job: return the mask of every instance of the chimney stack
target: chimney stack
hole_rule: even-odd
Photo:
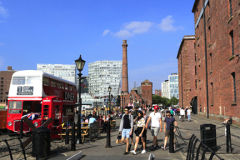
[[[127,54],[127,46],[128,48],[127,40],[123,40],[123,45],[122,43],[123,51],[122,66],[122,90],[124,93],[124,95],[128,95],[129,94],[128,87],[128,69]]]
[[[8,72],[10,70],[12,70],[12,66],[8,66],[7,68]]]

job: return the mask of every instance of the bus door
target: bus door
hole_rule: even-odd
[[[42,113],[41,117],[42,123],[43,123],[49,119],[50,118],[51,118],[50,112],[51,110],[50,106],[51,108],[51,99],[47,98],[44,98],[42,101],[42,112],[40,113]]]

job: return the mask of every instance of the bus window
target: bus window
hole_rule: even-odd
[[[13,77],[12,82],[13,85],[24,85],[25,83],[25,77]]]
[[[45,86],[49,86],[50,85],[49,78],[44,77],[43,80],[43,85]]]
[[[27,114],[31,112],[31,102],[29,101],[24,101],[23,104],[23,115]]]
[[[41,112],[41,106],[43,105],[39,104],[36,104],[35,107],[35,112]]]
[[[68,84],[65,83],[65,90],[68,90]]]
[[[60,89],[61,89],[62,84],[60,83],[62,82],[57,82],[57,88]]]
[[[56,81],[55,80],[51,80],[51,87],[56,87]]]
[[[72,91],[73,90],[73,86],[69,85],[69,91]]]
[[[20,101],[10,101],[9,104],[9,113],[21,113],[22,107],[22,102]]]
[[[40,77],[27,77],[27,83],[25,83],[29,85],[38,84],[40,81]]]

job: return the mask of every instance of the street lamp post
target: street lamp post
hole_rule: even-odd
[[[125,108],[125,96],[124,98],[124,102],[123,103]]]
[[[83,69],[86,61],[85,61],[81,58],[81,54],[79,58],[80,59],[75,60],[76,66],[79,72],[78,77],[79,75],[79,88],[78,86],[79,94],[79,109],[78,116],[78,120],[77,129],[78,127],[77,134],[77,144],[82,144],[81,135],[81,110],[82,106],[81,91],[81,76],[82,76],[81,72]]]
[[[123,96],[124,92],[123,91],[121,92],[122,98],[122,109],[121,112],[123,116]]]
[[[107,135],[106,148],[113,148],[111,146],[110,133],[110,126],[111,128],[110,123],[110,117],[108,120],[108,124]],[[109,93],[109,109],[110,107],[110,101],[111,103],[110,98],[111,88],[109,85],[108,89]]]

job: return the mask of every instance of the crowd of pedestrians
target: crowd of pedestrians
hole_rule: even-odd
[[[153,138],[153,142],[151,148],[152,151],[161,148],[166,151],[166,147],[168,139],[170,132],[170,124],[173,123],[177,126],[177,122],[173,116],[175,112],[174,113],[169,110],[166,111],[166,115],[164,121],[164,126],[162,123],[162,111],[157,105],[155,106],[154,107],[154,111],[147,116],[145,110],[133,109],[132,108],[131,112],[129,107],[125,107],[125,114],[123,114],[121,120],[119,129],[119,133],[122,137],[121,141],[126,144],[126,149],[124,153],[124,155],[131,153],[135,155],[137,154],[137,149],[139,144],[142,145],[142,149],[141,154],[147,153],[146,152],[147,130],[148,132],[149,129]],[[157,136],[164,130],[165,137],[164,142],[164,143],[161,147],[159,146]],[[133,137],[134,133],[136,135],[135,140],[135,145],[133,142]],[[134,129],[134,125],[136,125],[135,131]],[[133,150],[131,150],[131,146],[133,146]],[[174,146],[175,148],[175,143]]]

